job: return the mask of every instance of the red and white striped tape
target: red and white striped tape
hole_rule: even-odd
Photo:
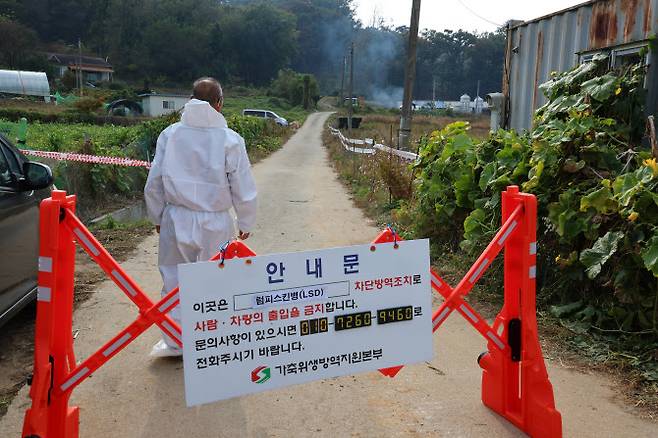
[[[123,166],[134,167],[141,167],[150,168],[150,163],[146,161],[136,160],[127,158],[104,156],[99,156],[83,154],[47,151],[29,150],[21,150],[23,154],[34,156],[52,159],[60,161],[70,161],[94,164],[103,164]]]

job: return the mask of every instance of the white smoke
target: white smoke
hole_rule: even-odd
[[[373,87],[370,92],[370,95],[368,100],[379,106],[387,108],[398,108],[403,98],[403,87],[394,87],[390,86],[388,87],[380,87],[382,88]]]

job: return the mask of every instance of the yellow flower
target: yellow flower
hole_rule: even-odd
[[[632,212],[628,217],[627,219],[631,222],[635,222],[635,220],[639,217],[639,213],[635,212]]]
[[[643,164],[647,167],[651,168],[653,173],[654,177],[658,176],[658,163],[657,163],[655,158],[651,159],[647,159],[643,161]]]
[[[555,259],[555,262],[559,262],[561,259],[562,258],[558,255]]]
[[[615,94],[616,96],[620,94],[621,94],[622,90],[621,87],[619,87],[615,90]]]

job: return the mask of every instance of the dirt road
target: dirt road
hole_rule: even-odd
[[[477,356],[486,346],[475,331],[454,314],[434,337],[435,356],[432,362],[407,367],[393,380],[376,372],[328,380],[240,398],[189,409],[184,406],[182,364],[180,360],[148,358],[148,354],[159,333],[152,328],[73,392],[72,403],[81,406],[81,437],[289,437],[324,436],[386,437],[390,436],[493,437],[521,436],[518,431],[482,405],[479,398],[481,373],[476,363]],[[317,248],[368,242],[378,232],[351,203],[345,191],[333,174],[319,139],[327,113],[318,113],[310,116],[305,124],[283,149],[254,167],[261,198],[259,226],[248,243],[259,253]],[[549,373],[555,388],[558,409],[563,413],[565,437],[658,437],[658,425],[637,418],[614,399],[615,392],[611,382],[602,377],[571,371],[550,362]],[[85,357],[113,335],[134,317],[135,309],[111,283],[102,283],[92,297],[75,314],[74,329],[80,330],[75,344],[79,358]],[[153,235],[141,244],[135,256],[124,263],[125,269],[154,296],[158,295],[160,280],[156,268],[157,237]],[[23,413],[29,401],[24,387],[0,423],[0,437],[19,437]]]

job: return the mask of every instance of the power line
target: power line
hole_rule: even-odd
[[[472,9],[461,0],[457,0],[461,5],[463,7],[467,10],[473,15],[482,20],[490,24],[494,25],[498,27],[502,27],[504,25],[497,23],[496,23],[480,15],[475,11]]]

